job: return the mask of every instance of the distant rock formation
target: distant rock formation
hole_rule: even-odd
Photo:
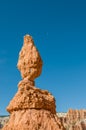
[[[75,124],[75,122],[86,118],[86,110],[82,109],[84,110],[77,110],[69,109],[68,114],[67,112],[67,117],[65,118],[68,118],[70,123],[74,122]]]
[[[84,110],[74,110],[70,109],[64,117],[62,115],[60,118],[63,123],[65,128],[68,130],[86,130],[86,110],[82,109]]]
[[[2,129],[4,125],[8,122],[9,118],[9,116],[0,116],[0,130]]]
[[[76,124],[71,126],[69,130],[86,130],[86,119],[82,119],[84,120],[81,120],[77,122],[76,123]]]
[[[3,130],[65,130],[65,129],[62,124],[62,123],[58,117],[57,118],[56,111],[55,100],[54,98],[48,91],[39,89],[35,87],[34,79],[40,75],[41,74],[42,66],[42,60],[39,53],[34,45],[32,37],[28,35],[27,34],[24,38],[24,44],[20,52],[19,56],[19,60],[17,65],[23,79],[18,85],[18,91],[10,103],[7,108],[7,110],[10,114],[10,118],[8,123],[4,126]]]

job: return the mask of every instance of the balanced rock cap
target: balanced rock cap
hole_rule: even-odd
[[[23,79],[26,78],[29,80],[34,81],[34,79],[38,77],[41,73],[42,69],[42,60],[40,55],[34,44],[32,37],[30,35],[26,35],[25,37],[24,35],[24,43],[22,48],[19,54],[19,58],[17,66],[21,73],[21,75]]]
[[[34,43],[33,38],[29,35],[28,34],[24,36],[24,44]]]

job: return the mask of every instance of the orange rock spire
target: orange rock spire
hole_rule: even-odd
[[[7,108],[7,111],[11,114],[10,117],[9,122],[4,126],[3,130],[65,130],[61,122],[57,116],[56,113],[55,99],[54,98],[48,91],[39,89],[34,86],[34,79],[40,75],[41,74],[42,66],[42,60],[33,42],[33,40],[31,36],[27,35],[24,38],[24,43],[19,55],[19,58],[17,66],[21,73],[21,75],[23,79],[18,85],[18,91],[14,97],[11,101]]]
[[[17,63],[18,68],[20,71],[23,79],[26,78],[29,80],[34,81],[34,79],[40,75],[42,70],[42,60],[39,54],[39,53],[36,48],[33,41],[32,37],[28,35],[27,35],[25,36],[24,37],[24,44],[20,52],[19,56],[18,65]]]

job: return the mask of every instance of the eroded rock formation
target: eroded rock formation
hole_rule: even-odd
[[[70,109],[67,113],[65,117],[60,117],[64,125],[64,127],[68,130],[86,130],[86,110],[82,109],[83,110],[76,110]]]
[[[76,124],[71,126],[69,130],[86,130],[86,119],[82,119],[84,120],[81,120],[77,122],[76,123]]]
[[[19,58],[17,66],[21,73],[23,80],[19,82],[18,87],[18,91],[10,103],[7,108],[7,111],[11,114],[10,117],[9,122],[4,126],[3,130],[65,130],[60,120],[57,116],[56,113],[55,100],[54,98],[48,91],[39,89],[35,87],[34,79],[40,75],[41,74],[42,66],[42,60],[33,42],[33,40],[31,36],[27,35],[24,38],[24,43],[19,55]]]
[[[86,118],[86,110],[82,109],[84,110],[76,110],[70,109],[67,114],[66,118],[68,119],[70,123],[73,123],[74,121],[74,123],[78,121],[82,120]]]
[[[24,44],[20,52],[19,57],[18,64],[17,64],[19,71],[20,69],[21,75],[23,79],[26,78],[29,80],[33,81],[35,81],[33,80],[41,74],[42,66],[42,61],[38,51],[37,50],[34,44],[32,37],[28,35],[27,34],[24,38]]]

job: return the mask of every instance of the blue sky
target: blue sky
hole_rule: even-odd
[[[77,109],[86,108],[86,1],[74,0],[36,0],[14,0],[16,1],[9,0],[0,1],[0,115],[8,114],[5,109],[17,91],[17,85],[21,78],[20,73],[17,69],[16,66],[18,59],[18,54],[22,46],[23,42],[23,36],[26,34],[30,34],[34,38],[35,44],[38,49],[43,60],[43,68],[42,75],[36,79],[36,86],[42,89],[47,89],[55,96],[56,100],[57,112],[66,112],[70,108]]]

